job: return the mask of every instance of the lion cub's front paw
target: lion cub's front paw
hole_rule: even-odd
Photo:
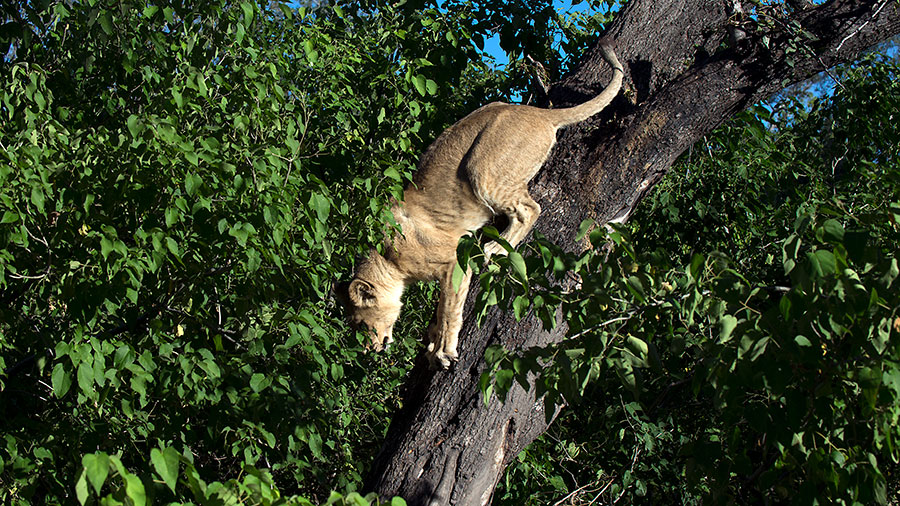
[[[458,361],[458,356],[457,352],[449,353],[442,350],[433,351],[430,348],[426,354],[429,364],[430,369],[435,370],[447,370],[454,363]]]

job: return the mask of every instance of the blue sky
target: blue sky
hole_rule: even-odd
[[[494,58],[495,64],[498,68],[507,65],[509,61],[506,53],[500,48],[499,41],[499,36],[495,35],[485,41],[484,53]],[[563,0],[554,0],[553,5],[555,9],[564,15],[575,13],[596,12],[596,10],[592,9],[587,1],[582,0],[578,0],[574,6],[571,0],[561,1]]]

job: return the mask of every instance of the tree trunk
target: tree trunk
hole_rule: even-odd
[[[602,114],[562,131],[553,154],[531,185],[531,193],[544,209],[535,228],[557,244],[570,246],[579,223],[587,217],[602,222],[625,221],[642,197],[661,179],[682,152],[734,114],[786,87],[840,62],[852,61],[861,51],[900,32],[900,1],[835,0],[818,7],[806,7],[805,2],[791,2],[764,40],[753,19],[741,15],[740,4],[731,0],[630,0],[618,15],[606,34],[617,42],[617,54],[627,69],[625,91]],[[568,328],[563,322],[549,334],[534,317],[517,322],[510,313],[492,309],[479,329],[471,312],[475,293],[470,293],[459,349],[460,361],[448,371],[431,372],[421,356],[406,382],[403,406],[394,418],[381,451],[368,478],[367,488],[383,497],[402,496],[411,505],[465,505],[488,504],[507,464],[527,445],[546,430],[559,408],[548,414],[541,399],[515,383],[503,404],[494,397],[486,407],[477,383],[485,367],[484,352],[489,345],[501,344],[509,349],[546,345],[563,339]],[[548,92],[553,108],[581,103],[598,92],[610,78],[611,73],[595,46],[585,54],[579,66]],[[816,38],[796,41],[797,51],[786,51],[796,37],[788,31],[794,19]]]

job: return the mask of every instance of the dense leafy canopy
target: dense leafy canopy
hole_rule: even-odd
[[[410,177],[417,155],[448,123],[492,99],[509,99],[524,83],[520,66],[507,75],[483,64],[480,48],[500,17],[522,8],[539,13],[531,23],[506,24],[499,35],[505,50],[544,61],[554,77],[593,35],[604,16],[563,18],[543,3],[415,5],[362,1],[308,9],[254,2],[21,2],[0,12],[0,291],[0,502],[40,503],[115,501],[275,502],[299,493],[317,502],[369,503],[353,491],[381,440],[430,311],[434,287],[411,290],[395,348],[377,357],[363,353],[361,339],[348,331],[328,294],[334,278],[347,276],[354,260],[392,231],[387,206]],[[900,358],[897,284],[898,192],[897,67],[872,59],[845,75],[838,92],[809,111],[784,103],[785,115],[758,109],[742,115],[693,151],[628,227],[610,234],[615,245],[575,256],[539,239],[489,266],[481,279],[483,304],[506,304],[521,317],[532,310],[550,325],[559,306],[573,335],[562,347],[513,355],[497,348],[487,356],[495,371],[482,380],[488,398],[543,364],[539,386],[547,402],[574,403],[549,435],[521,454],[494,499],[503,504],[600,497],[694,502],[821,497],[881,503],[897,483]],[[561,293],[552,279],[577,273],[581,289]],[[600,247],[608,235],[587,223],[582,233]]]
[[[70,496],[86,453],[118,454],[112,469],[159,470],[160,461],[177,474],[179,460],[199,470],[195,480],[218,481],[236,476],[243,466],[267,467],[286,493],[302,491],[316,499],[355,483],[384,430],[415,341],[406,341],[388,357],[365,356],[357,338],[345,328],[328,294],[333,279],[348,274],[352,260],[380,240],[387,198],[399,195],[425,142],[462,112],[488,99],[477,90],[498,88],[466,34],[467,13],[357,5],[305,11],[276,5],[224,2],[126,4],[102,1],[79,4],[52,2],[42,14],[44,29],[19,40],[2,66],[0,97],[0,350],[3,439],[0,452],[0,501],[27,500],[37,503]],[[171,499],[172,474],[161,483],[146,482],[149,495]],[[412,335],[430,315],[423,299],[421,314],[407,318],[405,330]],[[159,447],[166,457],[149,468],[147,457]],[[97,493],[105,481],[84,463]],[[428,299],[428,289],[410,296]]]

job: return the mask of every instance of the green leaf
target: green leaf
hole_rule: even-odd
[[[451,280],[452,288],[454,292],[458,292],[462,281],[465,275],[465,271],[461,268],[458,262],[454,264]]]
[[[168,124],[162,123],[157,125],[157,133],[162,141],[168,144],[174,144],[178,136],[175,128]]]
[[[171,447],[167,447],[161,451],[156,448],[152,449],[150,455],[151,461],[157,474],[161,477],[170,490],[175,491],[179,472],[179,465],[180,457],[177,451]]]
[[[109,458],[107,454],[102,452],[92,454],[87,454],[82,457],[82,463],[84,468],[85,474],[96,492],[99,496],[102,487],[108,477],[109,471]]]
[[[410,109],[411,116],[418,117],[421,112],[421,107],[417,101],[413,100],[408,103],[409,110]]]
[[[306,39],[303,44],[304,46],[304,50],[308,63],[314,64],[317,62],[319,54],[314,45],[313,41],[309,39]]]
[[[6,224],[15,222],[19,220],[19,215],[12,211],[5,211],[3,215],[2,219],[0,219],[0,224]]]
[[[243,22],[245,26],[249,25],[252,21],[254,16],[254,9],[252,4],[248,2],[241,3],[241,8],[243,12]]]
[[[79,364],[77,371],[77,380],[80,388],[86,395],[91,396],[94,392],[94,374],[92,365],[88,362],[84,361]]]
[[[186,175],[185,182],[185,189],[188,195],[194,195],[199,187],[202,185],[202,178],[198,175],[194,173],[190,173]]]
[[[170,228],[179,222],[181,218],[181,212],[178,208],[174,207],[167,207],[164,213],[164,218],[166,226]]]
[[[634,276],[629,276],[626,280],[626,286],[629,291],[638,301],[643,304],[646,300],[646,297],[643,285],[641,281],[638,277]]]
[[[488,405],[493,391],[493,385],[491,375],[488,371],[483,371],[479,379],[479,383],[478,386],[483,395],[483,401],[486,406]]]
[[[203,97],[207,97],[208,93],[208,87],[204,75],[199,72],[196,76],[196,81],[198,93]]]
[[[507,394],[513,383],[514,375],[514,371],[509,369],[501,369],[495,372],[495,385],[499,396],[501,400],[505,400]]]
[[[637,377],[630,362],[621,360],[616,360],[615,363],[616,367],[616,371],[620,378],[624,386],[634,393],[637,393]]]
[[[427,92],[426,85],[427,80],[424,76],[420,75],[415,75],[412,80],[412,82],[415,88],[421,96],[425,96]]]
[[[76,483],[75,488],[76,496],[80,504],[84,505],[88,498],[89,491],[86,478],[86,472],[82,471]]]
[[[790,274],[796,265],[796,261],[795,260],[801,244],[801,240],[799,236],[795,234],[791,234],[783,243],[782,252],[782,263],[786,274]]]
[[[578,227],[576,237],[576,241],[581,241],[585,236],[593,227],[595,225],[595,221],[589,218],[582,221]]]
[[[690,275],[692,279],[697,280],[700,274],[701,269],[705,263],[705,259],[702,255],[698,254],[694,254],[691,260],[691,264],[689,270]]]
[[[292,137],[288,137],[285,141],[285,143],[288,147],[292,155],[296,155],[299,151],[300,147],[300,142],[296,139]]]
[[[105,12],[100,15],[98,19],[100,23],[102,30],[108,35],[112,35],[113,29],[112,21],[108,12]]]
[[[626,346],[634,352],[638,356],[642,358],[647,357],[649,353],[649,348],[647,343],[643,340],[634,336],[629,335],[626,341]]]
[[[105,260],[107,259],[109,254],[114,250],[114,243],[109,239],[104,237],[103,239],[102,237],[100,242],[101,248],[101,254]]]
[[[65,369],[64,365],[61,363],[57,363],[54,367],[51,376],[51,384],[54,394],[58,398],[62,398],[68,391],[72,382],[70,374]]]
[[[799,335],[794,338],[795,343],[799,346],[802,347],[810,347],[813,345],[812,344],[809,339],[804,336],[800,335]]]
[[[513,306],[515,317],[517,321],[521,319],[529,308],[530,304],[529,298],[523,295],[519,295],[519,296],[515,298],[513,302]]]
[[[322,445],[323,441],[320,435],[316,433],[314,433],[309,436],[308,445],[310,450],[315,458],[322,461],[324,457],[322,453]]]
[[[488,347],[484,352],[485,360],[490,366],[492,366],[500,362],[507,354],[506,349],[502,346],[493,345]]]
[[[143,123],[138,116],[132,114],[128,117],[126,121],[127,127],[129,131],[133,138],[137,138],[144,131],[145,127]]]
[[[876,351],[880,354],[884,353],[890,341],[891,318],[883,318],[876,330],[873,334],[871,340]]]
[[[260,266],[262,262],[262,258],[259,253],[255,248],[250,248],[247,252],[247,256],[248,260],[246,265],[249,272],[255,272]]]
[[[318,193],[312,193],[309,203],[312,208],[316,211],[319,222],[326,223],[329,215],[331,206],[329,200],[324,196]]]
[[[568,488],[564,480],[560,475],[554,475],[549,477],[548,481],[551,486],[558,492],[568,492]]]
[[[807,258],[810,264],[812,274],[818,277],[823,277],[836,272],[837,263],[834,255],[831,251],[819,249],[813,252],[807,253]]]
[[[41,213],[43,213],[45,208],[45,196],[43,191],[41,187],[37,186],[32,186],[31,193],[31,202],[37,209]]]
[[[258,393],[266,387],[266,376],[261,373],[254,373],[251,377],[249,385],[254,392]]]
[[[489,405],[493,390],[494,387],[492,383],[490,384],[489,384],[482,390],[483,394],[483,401],[485,406]]]
[[[754,361],[758,358],[764,353],[766,349],[768,344],[772,339],[768,336],[764,336],[755,342],[751,351],[750,352],[750,360]]]
[[[244,227],[242,223],[237,223],[229,229],[229,234],[237,239],[238,243],[242,247],[246,245],[247,240],[250,235],[250,231]]]
[[[499,232],[495,227],[489,225],[482,228],[481,232],[484,237],[498,241],[502,239]]]
[[[842,241],[844,237],[844,229],[840,222],[834,219],[830,219],[825,221],[822,227],[824,232],[824,239],[829,242],[838,243]]]
[[[510,264],[518,280],[524,284],[527,284],[528,277],[527,276],[527,268],[524,259],[520,253],[516,251],[512,251],[508,253]]]
[[[124,475],[125,483],[125,491],[128,498],[132,500],[135,506],[146,506],[146,494],[144,486],[139,477],[129,473],[129,474]]]
[[[735,316],[726,314],[721,317],[718,323],[720,332],[719,333],[720,336],[717,344],[724,344],[730,340],[733,332],[736,327],[738,322]]]
[[[900,274],[900,266],[898,266],[898,261],[896,258],[892,258],[888,267],[884,274],[878,280],[885,288],[889,288],[894,281]]]

